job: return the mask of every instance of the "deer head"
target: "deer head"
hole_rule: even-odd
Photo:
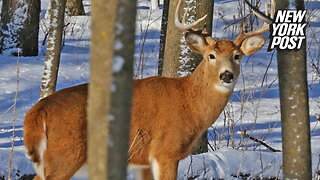
[[[225,92],[232,92],[236,81],[239,75],[240,71],[240,61],[244,55],[250,55],[254,53],[263,47],[266,38],[261,34],[269,30],[269,26],[265,23],[262,27],[254,31],[246,33],[243,32],[242,27],[239,34],[235,40],[217,40],[210,35],[205,29],[200,30],[193,28],[193,27],[206,18],[206,15],[198,20],[191,24],[186,24],[185,21],[186,16],[186,12],[185,12],[181,23],[179,17],[179,11],[181,3],[181,0],[179,0],[178,5],[175,12],[175,24],[179,29],[186,30],[185,37],[187,43],[190,48],[199,53],[203,55],[202,63],[205,63],[204,68],[209,68],[205,70],[209,72],[211,80],[214,81],[216,89]],[[258,17],[262,17],[262,21],[263,20],[268,23],[273,22],[266,16],[261,16],[259,11]]]

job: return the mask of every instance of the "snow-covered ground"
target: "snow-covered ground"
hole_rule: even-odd
[[[282,143],[281,136],[280,106],[279,99],[279,88],[277,78],[277,64],[276,53],[267,51],[267,44],[260,51],[249,57],[244,57],[241,64],[241,75],[238,80],[235,91],[229,103],[220,117],[209,130],[210,152],[203,154],[191,156],[180,162],[179,171],[179,179],[215,179],[219,178],[234,179],[238,176],[245,177],[281,177],[281,153],[270,152],[263,146],[237,134],[236,131],[245,131],[250,135],[262,140],[275,149],[281,150]],[[45,52],[45,47],[40,45],[40,52],[38,57],[11,57],[0,54],[0,178],[8,175],[8,169],[12,137],[14,132],[13,176],[17,179],[24,174],[34,173],[31,163],[25,155],[25,150],[23,144],[23,123],[24,115],[32,105],[36,103],[39,98],[39,92]],[[61,89],[88,81],[89,69],[90,12],[89,0],[85,0],[84,4],[87,15],[78,17],[67,17],[66,21],[70,23],[66,28],[65,44],[62,53],[57,89]],[[306,1],[306,6],[308,10],[309,25],[308,30],[308,75],[310,103],[310,116],[313,169],[314,179],[320,179],[316,172],[318,168],[320,149],[320,126],[315,117],[316,113],[320,113],[320,73],[312,66],[320,61],[320,1]],[[157,75],[157,61],[162,9],[149,10],[150,0],[139,0],[138,7],[136,36],[135,77],[139,78]],[[226,25],[235,21],[234,17],[237,17],[239,4],[238,0],[215,0],[213,34],[217,39],[228,38],[234,38],[237,30],[233,28],[223,29]],[[43,20],[49,0],[42,0],[42,16],[39,44],[42,43],[47,26]],[[17,86],[18,88],[18,95],[15,114],[13,106]],[[14,119],[16,126],[13,131],[13,124]]]

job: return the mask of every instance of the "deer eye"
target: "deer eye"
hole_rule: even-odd
[[[215,59],[216,58],[213,54],[209,54],[209,59]]]
[[[239,56],[238,54],[234,56],[235,61],[236,60],[239,60],[240,58],[240,54]]]

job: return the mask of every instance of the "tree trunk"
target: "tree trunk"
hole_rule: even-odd
[[[174,77],[185,76],[191,74],[196,67],[200,62],[202,58],[202,55],[197,55],[193,52],[191,52],[190,48],[186,44],[184,40],[184,32],[175,27],[174,22],[174,16],[175,10],[177,6],[177,1],[169,1],[169,10],[168,25],[166,34],[167,34],[166,38],[163,62],[162,75],[168,77]],[[201,17],[206,14],[208,14],[206,20],[197,25],[197,28],[202,28],[206,24],[209,33],[212,28],[213,4],[213,0],[186,0],[186,3],[183,4],[183,8],[190,8],[187,17],[194,17],[193,21]],[[180,10],[180,18],[184,12]],[[190,21],[186,23],[191,23]]]
[[[125,180],[127,175],[128,150],[129,142],[129,134],[131,114],[131,105],[132,107],[131,99],[133,88],[133,64],[135,45],[135,41],[136,0],[118,0],[117,15],[115,34],[116,34],[115,41],[115,45],[113,63],[113,87],[115,87],[112,92],[111,103],[111,110],[110,119],[111,117],[109,132],[109,140],[113,143],[109,144],[108,156],[113,158],[108,158],[108,179]]]
[[[159,72],[164,76],[169,77],[176,77],[190,75],[200,63],[203,57],[190,49],[185,42],[184,37],[184,33],[174,26],[174,13],[177,6],[177,1],[170,0],[169,3],[169,13],[167,31],[165,33],[163,29],[162,30],[160,39],[165,36],[165,42],[160,42],[159,66],[158,68]],[[185,8],[192,8],[188,13],[188,17],[194,16],[194,18],[192,22],[186,22],[191,23],[195,20],[200,18],[207,14],[208,14],[206,20],[197,25],[199,29],[205,26],[206,24],[207,30],[211,35],[212,29],[213,7],[213,0],[186,0],[186,3],[182,6]],[[207,142],[208,144],[207,135],[206,131],[200,140],[198,146],[194,150],[195,154],[203,153],[208,151]],[[163,17],[162,28],[166,26],[166,12],[164,8]],[[165,44],[163,59],[161,50],[163,49],[161,43]],[[161,69],[161,63],[163,63],[163,67]],[[181,16],[184,12],[180,11]]]
[[[158,74],[159,76],[162,75],[163,64],[164,52],[165,48],[166,36],[168,20],[169,4],[169,0],[164,0],[163,5],[162,20],[161,25],[160,40],[159,53],[158,70]]]
[[[85,15],[85,13],[82,0],[67,0],[66,6],[68,15],[72,16],[76,16]]]
[[[196,12],[195,16],[197,20],[198,19],[202,17],[206,14],[208,14],[208,15],[205,21],[201,22],[199,25],[203,27],[206,26],[206,30],[211,34],[212,34],[212,24],[213,18],[214,0],[203,0],[198,2],[201,2],[197,4]],[[185,66],[185,69],[180,70],[191,74],[200,63],[203,57],[201,55],[190,50],[189,54],[185,54],[184,58],[190,57],[190,61],[185,64],[190,66]],[[207,130],[201,137],[201,138],[198,143],[198,144],[193,151],[193,154],[198,154],[206,152],[208,152],[208,139],[207,134]]]
[[[164,45],[165,43],[164,49],[163,64],[161,76],[172,77],[178,77],[178,72],[180,65],[180,61],[179,63],[181,51],[180,45],[181,47],[180,40],[183,35],[183,31],[175,27],[174,22],[174,16],[178,1],[173,0],[169,0],[169,4],[168,17],[165,40]]]
[[[23,1],[15,0],[3,0],[1,15],[1,29],[0,52],[5,53],[17,56],[18,54],[21,56],[38,56],[38,41],[39,27],[40,5],[40,0],[27,0]]]
[[[311,157],[310,136],[309,105],[308,100],[307,72],[306,67],[306,41],[304,41],[300,50],[295,51],[279,50],[277,55],[278,61],[278,69],[280,92],[281,114],[282,127],[283,167],[284,179],[312,179]],[[276,9],[288,9],[289,4],[289,0],[280,0],[276,2]],[[304,0],[296,0],[293,5],[290,0],[290,7],[296,7],[297,10],[304,10]]]
[[[212,34],[212,28],[213,14],[214,4],[214,0],[197,0],[197,2],[193,5],[196,6],[195,12],[194,10],[191,15],[194,15],[196,20],[202,17],[207,14],[206,20],[205,20],[198,24],[198,27],[202,28],[205,27],[208,33]],[[182,53],[182,58],[184,59],[188,59],[188,61],[183,64],[182,68],[179,70],[185,74],[191,74],[200,63],[203,57],[203,56],[193,51],[188,47],[186,48],[188,49],[187,53]]]
[[[61,50],[61,44],[63,31],[64,19],[65,8],[66,0],[51,0],[51,5],[49,11],[49,15],[50,23],[47,48],[45,63],[44,72],[42,76],[42,81],[40,93],[40,97],[41,99],[51,94],[55,91],[59,66]]]
[[[110,89],[111,79],[112,63],[114,44],[114,34],[116,15],[116,9],[118,0],[108,0],[107,4],[105,0],[94,0],[91,5],[92,14],[91,18],[92,22],[91,49],[90,56],[91,54],[90,67],[90,78],[88,108],[88,154],[89,176],[89,180],[100,180],[107,179],[108,175],[107,167],[108,157],[108,144],[112,144],[113,142],[109,140],[108,136],[109,132],[109,120],[113,117],[109,115],[110,99]],[[102,46],[104,50],[100,50]],[[108,20],[105,20],[107,16]]]

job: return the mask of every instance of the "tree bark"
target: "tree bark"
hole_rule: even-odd
[[[66,6],[68,15],[73,16],[78,16],[85,15],[85,13],[82,0],[67,0]]]
[[[309,106],[308,101],[307,70],[306,69],[306,41],[304,41],[300,50],[295,51],[279,50],[277,55],[278,61],[278,70],[280,93],[282,132],[282,137],[283,141],[282,145],[283,151],[283,171],[285,179],[312,179],[310,136]],[[276,2],[276,9],[288,9],[289,4],[289,0],[280,0]],[[304,10],[304,0],[295,0],[293,5],[290,0],[290,7],[294,6],[298,10]]]
[[[175,27],[174,22],[174,12],[177,6],[177,1],[169,0],[168,24],[165,33],[163,29],[162,30],[160,39],[166,37],[160,42],[160,46],[159,63],[158,72],[167,77],[176,77],[190,75],[200,63],[203,57],[201,55],[194,52],[189,48],[185,42],[184,37],[184,32]],[[193,21],[202,17],[206,14],[208,15],[206,20],[197,25],[199,29],[204,27],[205,24],[207,30],[211,35],[212,29],[213,7],[213,0],[186,0],[186,3],[182,6],[185,8],[190,8],[188,15],[194,17]],[[194,149],[193,153],[197,154],[209,151],[208,150],[207,143],[208,143],[206,131],[199,142],[198,146]],[[166,26],[166,12],[164,8],[163,13],[163,17],[162,28]],[[184,13],[180,9],[180,17]],[[161,46],[161,43],[166,45],[164,47]],[[165,49],[163,54],[162,49]],[[163,62],[163,67],[161,67]]]
[[[206,19],[202,22],[198,24],[198,27],[202,28],[205,26],[208,33],[212,34],[213,11],[214,7],[214,0],[197,0],[195,12],[190,15],[195,15],[195,19],[199,19],[207,14],[207,15]],[[182,58],[189,58],[188,62],[186,62],[185,66],[179,71],[185,72],[189,74],[191,74],[200,63],[203,57],[203,56],[193,51],[188,47],[188,53],[186,53],[182,54]]]
[[[3,53],[7,53],[11,55],[18,56],[38,56],[38,40],[39,28],[40,6],[40,0],[27,0],[23,1],[13,0],[3,0],[1,15],[1,29],[0,52]]]
[[[197,5],[195,17],[198,19],[202,17],[207,14],[208,14],[206,20],[200,23],[199,26],[202,27],[206,26],[206,30],[211,34],[212,34],[213,11],[214,7],[214,0],[203,0],[198,2]],[[184,71],[188,73],[192,73],[200,63],[203,57],[203,56],[190,50],[189,54],[185,54],[184,58],[185,58],[189,57],[190,59],[186,64],[185,69],[180,70],[180,71]],[[208,139],[207,134],[207,130],[201,137],[197,145],[193,151],[193,154],[198,154],[206,152],[208,152]]]
[[[167,27],[168,21],[169,4],[169,0],[164,0],[162,16],[161,27],[160,38],[159,53],[158,70],[158,74],[159,76],[162,75],[163,64],[164,54],[166,38]]]
[[[200,62],[202,58],[202,56],[192,52],[186,44],[184,40],[184,32],[175,27],[174,22],[174,16],[175,10],[177,6],[177,1],[169,1],[169,12],[167,32],[164,50],[163,65],[162,71],[162,75],[168,77],[176,77],[190,75]],[[205,24],[207,27],[207,31],[211,33],[212,27],[213,5],[213,0],[186,0],[186,3],[183,4],[183,8],[190,8],[188,15],[189,17],[193,16],[194,18],[192,22],[208,13],[206,20],[196,26],[201,29]],[[180,18],[182,15],[184,11],[180,10]]]
[[[111,101],[111,115],[112,121],[110,119],[109,138],[112,143],[109,143],[108,156],[113,158],[108,158],[108,179],[125,180],[127,175],[128,150],[129,142],[129,134],[131,114],[131,100],[133,88],[133,64],[135,45],[135,41],[136,0],[118,0],[117,14],[115,34],[115,45],[113,63],[113,87]]]
[[[90,66],[90,78],[88,108],[88,154],[89,176],[89,180],[99,180],[108,179],[108,164],[108,144],[112,144],[113,142],[109,140],[108,133],[109,135],[109,123],[111,116],[109,116],[110,102],[110,91],[113,53],[114,45],[114,34],[116,15],[116,9],[118,0],[108,0],[107,4],[105,0],[94,0],[91,5],[92,15],[91,19],[92,23],[91,50],[90,55],[91,55]],[[107,16],[108,20],[105,20]],[[102,46],[104,50],[101,50]]]
[[[64,17],[66,0],[51,0],[51,5],[49,11],[49,15],[50,23],[48,39],[47,49],[44,70],[42,77],[42,81],[40,93],[40,97],[41,99],[51,94],[55,91],[58,73],[60,60],[61,49],[62,35],[63,33]]]
[[[181,47],[180,40],[183,35],[183,31],[175,27],[174,22],[174,16],[175,10],[177,6],[178,1],[170,0],[169,1],[169,6],[167,24],[165,42],[164,50],[163,63],[162,71],[161,75],[163,76],[170,77],[178,77],[178,72],[180,65],[179,61],[180,59]]]

